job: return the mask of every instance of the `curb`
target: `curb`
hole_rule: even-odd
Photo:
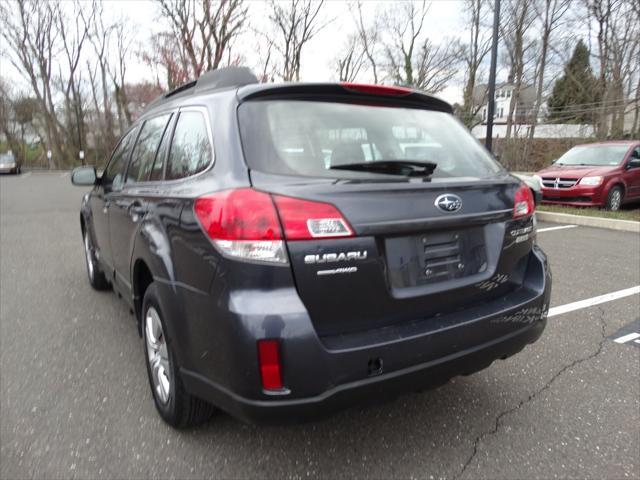
[[[611,219],[598,217],[574,215],[570,214],[546,212],[542,211],[536,211],[537,220],[558,223],[572,224],[600,228],[637,233],[640,233],[640,222],[627,220]]]

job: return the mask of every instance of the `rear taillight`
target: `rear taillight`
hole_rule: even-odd
[[[248,188],[224,191],[197,198],[194,205],[194,212],[206,234],[225,254],[247,260],[277,263],[288,263],[283,240],[304,240],[353,236],[353,230],[337,208],[330,204],[264,193]]]
[[[279,345],[277,340],[260,340],[257,342],[258,348],[258,360],[263,390],[281,390],[283,387],[279,349]]]
[[[522,183],[520,187],[516,192],[514,202],[513,218],[515,219],[531,215],[535,212],[535,204],[534,200],[533,195],[529,187]]]
[[[194,211],[203,229],[216,246],[228,255],[254,261],[261,261],[273,263],[288,263],[276,210],[270,195],[247,188],[248,189],[228,190],[201,197],[195,200]]]
[[[337,208],[330,204],[274,195],[274,200],[278,210],[285,234],[286,240],[306,240],[318,238],[332,238],[353,236],[353,232],[347,221],[337,209]]]

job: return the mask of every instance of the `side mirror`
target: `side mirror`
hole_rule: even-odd
[[[551,165],[555,164],[558,160],[559,159],[552,159],[551,161]]]
[[[627,164],[627,169],[638,168],[640,167],[640,158],[638,158],[632,157]]]
[[[71,181],[73,185],[80,186],[92,186],[96,184],[97,176],[95,167],[91,166],[86,166],[82,167],[78,167],[73,170],[71,174]]]

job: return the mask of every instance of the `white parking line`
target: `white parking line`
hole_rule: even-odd
[[[579,225],[565,225],[563,226],[551,227],[539,229],[537,231],[538,233],[550,231],[559,230],[563,229],[574,228],[578,226]]]
[[[548,317],[551,317],[603,303],[640,293],[640,285],[633,287],[602,295],[564,305],[555,307],[549,309]]]
[[[640,338],[640,334],[635,332],[614,339],[614,342],[621,344],[623,344],[629,341],[634,340],[638,338]],[[636,342],[638,342],[637,339]]]

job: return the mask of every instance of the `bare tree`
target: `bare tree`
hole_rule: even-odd
[[[534,9],[538,17],[541,21],[541,46],[536,83],[536,98],[532,115],[531,116],[531,127],[529,131],[529,138],[534,139],[535,131],[543,100],[543,95],[545,84],[545,76],[549,51],[552,35],[555,31],[563,25],[562,21],[571,4],[571,0],[541,0],[542,5],[539,3],[534,4]]]
[[[610,79],[609,91],[612,102],[611,107],[611,126],[610,135],[615,138],[620,138],[624,135],[625,125],[625,116],[630,97],[633,91],[632,82],[640,61],[640,20],[629,7],[631,3],[620,3],[615,11],[610,34],[610,59],[609,63]]]
[[[187,82],[191,77],[189,65],[181,55],[181,50],[174,40],[173,34],[166,32],[161,32],[152,36],[150,40],[150,48],[142,50],[139,54],[143,61],[154,71],[157,85],[164,85],[171,90]]]
[[[15,116],[14,101],[12,97],[12,93],[9,85],[4,78],[0,78],[0,131],[4,136],[9,147],[18,157],[20,159],[20,154],[22,150],[22,146],[19,138],[19,134],[16,129],[17,123],[15,120]]]
[[[115,45],[116,57],[115,61],[111,62],[108,69],[114,88],[114,94],[118,117],[119,129],[121,133],[132,123],[132,116],[129,108],[126,87],[126,78],[127,66],[131,53],[131,47],[132,43],[129,33],[129,26],[126,19],[123,18],[117,21],[114,26],[113,31],[115,38]]]
[[[95,68],[88,67],[93,101],[97,116],[100,120],[102,134],[98,137],[102,151],[110,151],[115,145],[116,137],[112,107],[112,98],[110,94],[109,69],[109,53],[112,34],[114,29],[113,25],[105,23],[102,4],[94,0],[92,4],[92,9],[95,13],[95,21],[89,38],[94,50]]]
[[[205,71],[218,68],[226,60],[232,58],[230,51],[234,39],[240,34],[246,23],[248,9],[242,0],[222,0],[214,2],[207,0],[158,0],[162,16],[171,24],[171,31],[178,46],[183,65],[187,67],[192,78],[197,78]]]
[[[380,26],[377,14],[371,25],[365,26],[362,13],[362,2],[358,1],[352,9],[352,14],[356,23],[357,33],[362,49],[371,69],[374,83],[378,84],[378,55],[377,51],[379,40],[379,36]]]
[[[590,16],[595,20],[597,27],[597,36],[599,67],[599,93],[602,100],[596,128],[596,134],[599,139],[606,138],[608,132],[607,121],[606,121],[608,110],[607,101],[610,99],[607,91],[608,75],[609,41],[610,21],[615,0],[589,0],[588,7]]]
[[[305,46],[326,24],[321,21],[320,14],[323,4],[323,0],[318,1],[310,0],[291,0],[284,5],[273,0],[271,1],[269,18],[276,32],[276,39],[274,46],[280,57],[279,70],[279,76],[285,81],[299,81],[301,65],[302,53]]]
[[[509,139],[511,137],[516,110],[520,105],[520,100],[525,78],[525,72],[528,56],[535,46],[535,42],[528,38],[528,33],[535,19],[532,6],[533,0],[507,0],[505,7],[504,17],[506,21],[501,26],[501,33],[507,48],[507,52],[509,60],[509,77],[514,85],[508,112],[505,138]]]
[[[354,82],[360,73],[366,62],[366,53],[360,46],[359,38],[354,35],[350,35],[347,39],[342,49],[341,48],[342,53],[336,60],[336,70],[338,74],[339,81],[350,82]]]
[[[83,52],[83,47],[88,37],[93,19],[93,11],[86,17],[82,11],[82,6],[77,0],[71,4],[71,11],[68,15],[63,7],[68,5],[55,4],[54,9],[55,17],[60,34],[60,37],[65,64],[58,62],[59,70],[59,82],[64,99],[67,136],[71,148],[67,148],[67,152],[71,153],[72,159],[77,158],[78,152],[84,149],[86,141],[83,101],[81,90],[82,86],[82,70],[80,62]]]
[[[595,23],[597,35],[597,56],[599,67],[599,89],[602,100],[599,106],[596,134],[598,138],[605,138],[609,135],[619,137],[623,135],[626,109],[629,104],[634,101],[629,99],[634,93],[633,80],[640,70],[640,19],[638,1],[629,2],[618,0],[587,0],[589,19]]]
[[[436,45],[428,39],[423,37],[422,33],[428,9],[427,3],[423,0],[417,7],[415,2],[403,3],[397,8],[393,8],[387,12],[386,20],[389,39],[385,51],[388,64],[387,73],[396,83],[415,87],[431,93],[436,93],[444,89],[457,72],[456,59],[457,57],[453,42],[447,42]]]
[[[469,40],[467,44],[462,45],[460,52],[465,65],[465,84],[463,92],[463,99],[462,114],[464,123],[469,127],[473,127],[478,113],[484,102],[474,98],[474,94],[476,87],[481,66],[491,48],[491,31],[484,26],[489,9],[483,0],[465,0],[465,7],[468,17],[468,29]]]
[[[259,67],[260,75],[259,80],[262,82],[274,82],[277,72],[277,67],[274,60],[275,40],[271,37],[258,33],[258,36],[263,38],[263,41],[258,43],[256,50],[260,59],[260,63]]]
[[[46,2],[28,2],[24,0],[19,0],[15,3],[0,2],[0,34],[5,41],[11,53],[10,60],[12,64],[29,83],[40,106],[44,119],[47,141],[54,154],[49,163],[49,167],[54,167],[57,160],[63,159],[61,124],[57,118],[54,103],[53,67],[57,41],[59,33],[55,19],[54,5]]]

